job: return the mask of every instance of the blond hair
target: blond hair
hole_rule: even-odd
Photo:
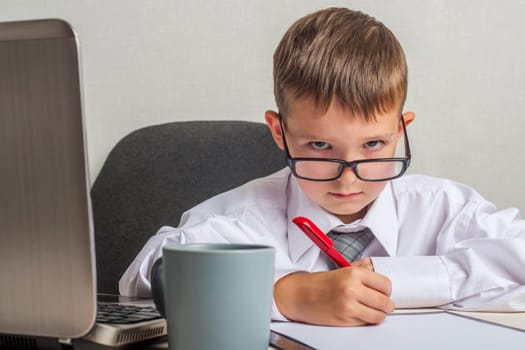
[[[290,98],[308,97],[313,99],[317,107],[325,109],[335,100],[354,115],[363,117],[367,120],[375,118],[376,114],[387,112],[393,108],[402,108],[406,97],[407,85],[407,67],[405,57],[401,46],[391,31],[379,21],[363,13],[343,8],[329,8],[308,15],[296,21],[285,34],[274,53],[274,91],[277,107],[285,116],[288,111],[288,103]]]

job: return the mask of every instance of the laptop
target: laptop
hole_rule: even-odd
[[[82,98],[77,37],[69,24],[58,19],[46,19],[0,23],[0,301],[0,348],[61,348],[79,339],[109,346],[121,346],[163,336],[167,333],[166,323],[155,310],[151,300],[139,300],[110,296],[101,296],[97,299],[94,237],[91,213],[82,107]],[[103,307],[105,312],[96,312]]]

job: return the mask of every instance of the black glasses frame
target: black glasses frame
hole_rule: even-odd
[[[402,114],[401,118],[404,136],[405,154],[405,158],[386,158],[366,159],[351,161],[347,161],[339,159],[327,158],[297,158],[291,157],[286,140],[282,116],[279,112],[279,120],[285,153],[286,157],[287,165],[295,176],[301,179],[320,182],[333,181],[339,178],[347,167],[352,168],[357,178],[363,181],[372,182],[382,182],[398,178],[404,175],[404,174],[410,165],[411,159],[411,154],[409,142],[404,119]],[[339,164],[339,170],[337,176],[326,179],[317,179],[305,177],[297,174],[295,167],[296,163],[300,161],[319,161]],[[380,162],[402,162],[402,167],[400,172],[398,175],[386,178],[378,179],[365,179],[360,176],[357,170],[357,165],[365,163],[377,163]]]

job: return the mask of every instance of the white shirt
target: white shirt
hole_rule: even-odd
[[[426,176],[408,175],[396,180],[390,181],[370,207],[364,218],[346,225],[335,216],[325,211],[305,196],[288,169],[284,169],[267,177],[261,178],[207,200],[183,214],[178,228],[162,227],[147,243],[121,278],[119,285],[121,295],[150,296],[150,274],[152,265],[162,254],[164,244],[203,242],[258,243],[274,246],[276,250],[275,281],[294,271],[324,271],[334,268],[333,264],[291,220],[298,215],[308,217],[326,233],[335,228],[339,231],[356,231],[368,227],[376,236],[361,256],[371,256],[375,271],[388,277],[392,283],[392,298],[397,308],[428,307],[440,307],[464,310],[509,311],[525,310],[525,221],[521,219],[518,209],[497,210],[494,206],[469,187],[450,181]],[[274,303],[272,319],[284,320]]]

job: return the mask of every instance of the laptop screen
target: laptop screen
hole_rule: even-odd
[[[76,338],[88,332],[94,323],[96,312],[96,293],[93,236],[90,209],[82,111],[77,38],[70,26],[61,20],[39,20],[0,23],[0,275],[0,333],[65,338]]]

